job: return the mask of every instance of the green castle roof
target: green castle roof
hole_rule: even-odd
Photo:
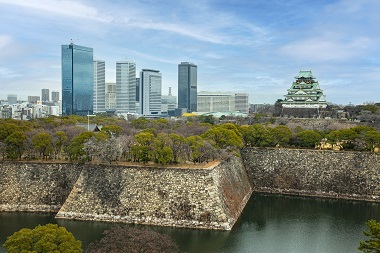
[[[296,77],[294,78],[303,78],[301,77],[306,78],[314,78],[312,79],[316,78],[312,75],[312,71],[310,70],[305,71],[301,70],[300,69],[299,75]]]

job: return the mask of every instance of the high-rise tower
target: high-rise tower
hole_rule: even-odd
[[[42,102],[46,102],[50,101],[49,96],[49,89],[44,89],[46,88],[42,89],[41,96],[41,98]]]
[[[94,65],[94,85],[93,104],[93,108],[94,112],[105,112],[105,88],[106,90],[105,81],[105,61],[101,60],[95,60],[93,61]]]
[[[140,110],[140,114],[145,115],[157,115],[161,114],[161,100],[162,78],[161,73],[157,70],[146,69],[142,69],[140,73],[140,88],[139,92],[140,96],[139,102]]]
[[[72,114],[81,115],[93,114],[93,88],[94,84],[93,63],[93,49],[88,47],[81,46],[71,43],[70,45],[61,45],[62,67],[62,115],[70,115]]]
[[[182,62],[178,66],[178,108],[186,108],[187,112],[197,112],[197,65],[187,62]]]
[[[117,61],[116,64],[116,108],[118,112],[125,112],[123,113],[132,112],[132,113],[136,112],[136,65],[134,62],[126,61]]]
[[[52,97],[52,101],[55,103],[57,103],[59,100],[59,92],[57,91],[52,91],[51,93]]]

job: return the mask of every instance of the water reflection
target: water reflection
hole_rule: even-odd
[[[249,201],[240,218],[231,231],[220,231],[150,226],[149,229],[171,236],[179,245],[182,251],[191,252],[220,252],[225,253],[236,252],[259,253],[286,252],[299,253],[308,252],[357,252],[358,241],[365,239],[361,232],[365,227],[364,223],[369,219],[375,219],[380,220],[380,204],[354,201],[285,196],[278,195],[254,194]],[[56,220],[52,214],[32,213],[10,213],[2,212],[0,216],[0,244],[4,243],[6,237],[24,227],[33,228],[39,224],[56,223],[67,228],[78,239],[82,241],[84,249],[91,242],[101,237],[103,231],[118,224],[113,223],[67,220],[60,219]],[[147,226],[129,225],[130,226],[147,228]]]

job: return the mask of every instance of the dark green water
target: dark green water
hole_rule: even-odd
[[[342,253],[357,252],[358,242],[365,239],[362,232],[365,228],[365,222],[369,219],[375,219],[380,221],[380,203],[371,203],[352,201],[313,198],[293,197],[276,195],[254,194],[248,203],[241,217],[235,225],[232,231],[214,231],[150,226],[150,229],[170,235],[179,245],[181,250],[189,252],[268,253],[280,252],[285,253],[303,253],[307,252],[326,253]],[[56,223],[67,228],[78,239],[82,241],[85,248],[91,242],[101,237],[102,231],[116,225],[112,223],[65,220],[55,220],[52,214],[29,213],[0,213],[0,245],[5,241],[7,236],[24,227],[34,228],[37,224]],[[146,228],[148,226],[134,226]]]

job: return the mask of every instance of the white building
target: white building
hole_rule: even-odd
[[[201,91],[203,92],[198,92],[197,99],[197,106],[198,112],[231,112],[235,111],[235,94],[230,92],[211,92]]]
[[[93,111],[94,113],[105,112],[105,61],[103,60],[95,60],[93,61],[94,69],[94,84],[93,105]]]
[[[248,94],[244,93],[220,92],[209,92],[203,91],[198,93],[197,100],[197,104],[198,112],[235,112],[248,113],[249,108],[248,99]]]
[[[235,93],[235,111],[237,111],[243,113],[249,113],[249,97],[248,93]]]
[[[140,73],[140,84],[139,88],[140,88],[139,92],[140,96],[139,102],[140,110],[140,114],[146,116],[152,116],[161,114],[161,95],[162,81],[162,77],[161,73],[157,70],[146,69],[142,69]]]
[[[108,83],[107,81],[106,85],[105,94],[105,109],[108,110],[116,110],[116,83]]]
[[[171,91],[171,87],[169,87],[169,91],[168,95],[162,95],[161,98],[161,112],[165,114],[166,114],[170,111],[174,111],[177,107],[177,97],[172,95]]]
[[[8,94],[7,99],[7,101],[9,105],[16,104],[17,104],[17,95],[13,94]]]
[[[136,65],[134,62],[126,61],[117,61],[116,64],[116,108],[118,112],[125,113],[129,112],[131,113],[136,112]]]

